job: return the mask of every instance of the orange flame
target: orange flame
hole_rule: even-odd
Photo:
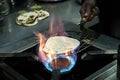
[[[59,18],[58,22],[54,22],[56,21],[54,17],[54,15],[51,20],[50,25],[49,32],[48,33],[49,37],[52,36],[67,36],[67,35],[64,30],[62,20],[60,19]]]
[[[57,23],[54,17],[52,17],[52,19],[50,23],[50,28],[49,26],[48,34],[46,35],[44,35],[40,33],[35,33],[39,40],[39,41],[38,56],[40,61],[44,63],[44,65],[48,68],[46,69],[50,70],[46,64],[46,63],[50,63],[47,61],[51,61],[51,63],[50,64],[53,69],[60,69],[67,68],[70,64],[71,62],[73,66],[75,63],[76,62],[72,59],[70,58],[72,57],[66,57],[65,59],[65,55],[66,56],[72,55],[71,54],[72,50],[71,52],[72,49],[68,47],[65,51],[65,53],[62,53],[62,57],[64,58],[58,57],[60,58],[55,58],[55,57],[60,55],[61,54],[57,54],[51,51],[50,51],[47,53],[43,51],[45,45],[48,38],[52,36],[67,36],[67,35],[64,30],[62,20],[60,19]],[[71,66],[67,69],[69,70],[72,66]],[[73,54],[72,54],[73,57],[75,55]],[[67,40],[66,43],[67,45]],[[53,44],[55,44],[54,42]],[[63,71],[65,71],[64,69]]]
[[[42,62],[42,60],[44,60],[48,59],[47,58],[44,52],[43,53],[43,49],[44,47],[46,42],[46,38],[43,34],[39,33],[35,33],[39,40],[39,45],[38,52],[38,56]]]
[[[48,34],[46,35],[40,34],[42,33],[36,33],[35,31],[35,35],[38,37],[39,41],[38,55],[38,56],[42,62],[46,61],[48,57],[50,60],[52,57],[56,55],[57,54],[48,54],[43,51],[43,49],[47,40],[47,38],[51,37],[52,36],[66,36],[67,35],[64,30],[62,21],[60,18],[58,22],[55,22],[58,20],[55,20],[54,15],[51,20],[50,25],[48,32]],[[51,53],[53,52],[48,52]]]

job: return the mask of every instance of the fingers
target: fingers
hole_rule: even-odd
[[[84,17],[82,17],[82,21],[85,22],[87,22],[89,19],[89,14],[86,12],[84,15]]]
[[[82,5],[80,9],[81,17],[83,18],[86,11],[85,9],[85,5]]]
[[[95,16],[99,14],[99,9],[96,5],[92,10],[92,12]]]
[[[93,8],[89,17],[88,21],[90,21],[96,16],[99,14],[99,8],[97,6]]]
[[[85,7],[83,9],[81,8],[82,9],[81,11],[82,15],[81,13],[82,20],[83,22],[87,22],[92,20],[93,18],[99,14],[99,9],[96,5],[95,7],[91,9],[90,7],[86,7],[86,9],[84,9]],[[83,11],[83,12],[82,13],[82,11]]]
[[[84,22],[87,22],[91,14],[91,7],[88,6],[90,5],[87,5],[85,11],[84,15],[82,19]]]
[[[82,19],[82,21],[86,22],[88,19],[91,13],[91,7],[90,9],[89,5],[82,5],[80,11]]]

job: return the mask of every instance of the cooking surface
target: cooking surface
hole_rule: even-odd
[[[67,0],[69,1],[65,1],[58,3],[42,3],[36,2],[43,7],[41,8],[45,10],[46,10],[50,13],[50,17],[47,18],[41,21],[36,25],[31,27],[25,27],[17,25],[15,21],[17,16],[18,16],[18,12],[21,10],[24,10],[29,11],[30,9],[29,7],[28,9],[26,3],[17,6],[16,4],[15,7],[16,8],[11,8],[11,13],[5,17],[4,21],[3,22],[2,24],[1,22],[0,29],[0,52],[19,52],[15,50],[17,49],[21,49],[20,48],[25,46],[29,47],[34,45],[35,44],[36,44],[35,34],[34,36],[33,32],[36,31],[43,32],[47,31],[50,24],[50,20],[52,16],[53,15],[61,17],[62,20],[68,22],[72,22],[74,24],[78,24],[80,21],[79,9],[79,5],[73,0]],[[36,3],[33,2],[31,5],[35,5]],[[74,14],[72,13],[73,11],[74,13]]]
[[[32,46],[36,45],[38,42],[37,43],[37,38],[33,33],[34,30],[37,31],[39,30],[41,32],[46,32],[48,29],[48,27],[43,27],[46,26],[50,26],[46,24],[44,24],[39,27],[35,27],[31,28],[33,29],[19,26],[14,26],[15,28],[13,28],[14,32],[9,33],[5,32],[8,34],[4,34],[2,35],[6,35],[2,41],[1,39],[1,47],[0,52],[2,53],[6,52],[5,53],[15,52],[19,52],[23,51]],[[67,33],[76,38],[79,38],[80,31],[79,30],[79,26],[73,23],[68,22],[64,22],[64,26],[67,28],[65,28],[67,32]],[[43,29],[45,30],[41,30],[39,28],[41,27]],[[16,29],[16,27],[20,27],[18,28]]]

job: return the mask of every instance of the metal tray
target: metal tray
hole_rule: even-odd
[[[39,3],[37,4],[42,6],[42,9],[47,10],[49,13],[50,11],[50,17],[47,18],[41,21],[36,25],[31,27],[25,27],[17,25],[15,21],[17,16],[18,16],[18,12],[21,10],[27,10],[29,11],[30,9],[26,7],[26,4],[20,5],[19,6],[15,5],[14,9],[13,7],[10,14],[9,12],[9,15],[5,16],[4,20],[1,24],[0,22],[0,53],[14,53],[21,52],[37,44],[37,40],[35,35],[32,33],[35,31],[41,32],[42,33],[48,30],[50,23],[50,22],[52,15],[58,16],[62,18],[61,19],[65,22],[68,22],[66,23],[65,23],[65,27],[70,27],[67,29],[80,30],[75,28],[79,28],[80,27],[76,27],[78,22],[80,22],[79,7],[80,6],[76,4],[74,0],[70,0],[66,1],[58,3]],[[38,3],[33,3],[30,5],[34,5]],[[74,12],[74,14],[71,13]],[[73,29],[74,28],[76,29]]]

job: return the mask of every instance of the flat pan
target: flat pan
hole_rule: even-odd
[[[2,24],[1,26],[0,24],[0,53],[13,53],[13,52],[15,53],[23,51],[37,44],[36,37],[33,33],[34,31],[38,31],[42,33],[43,32],[47,31],[50,24],[50,22],[51,16],[46,19],[41,21],[36,25],[32,27],[25,27],[17,25],[15,21],[17,16],[18,16],[18,11],[23,10],[29,10],[27,9],[26,9],[26,5],[21,6],[15,7],[15,9],[10,14],[6,16]],[[55,16],[59,16],[63,19],[62,20],[66,22],[65,25],[65,26],[72,27],[71,29],[74,29],[77,25],[73,23],[77,23],[80,22],[80,17],[77,16],[80,16],[78,11],[79,11],[79,5],[76,4],[74,0],[68,0],[70,1],[66,1],[62,3],[58,3],[53,5],[53,4],[51,5],[49,2],[48,4],[40,3],[41,7],[46,10],[52,14],[50,15],[55,14]],[[50,6],[55,7],[54,11],[49,8],[52,7]],[[72,13],[72,12],[77,12],[73,14]],[[63,7],[63,5],[64,6],[64,10]],[[64,5],[69,5],[67,6]],[[70,29],[69,27],[68,29]],[[79,30],[78,28],[77,30]],[[72,23],[69,23],[70,22]]]

